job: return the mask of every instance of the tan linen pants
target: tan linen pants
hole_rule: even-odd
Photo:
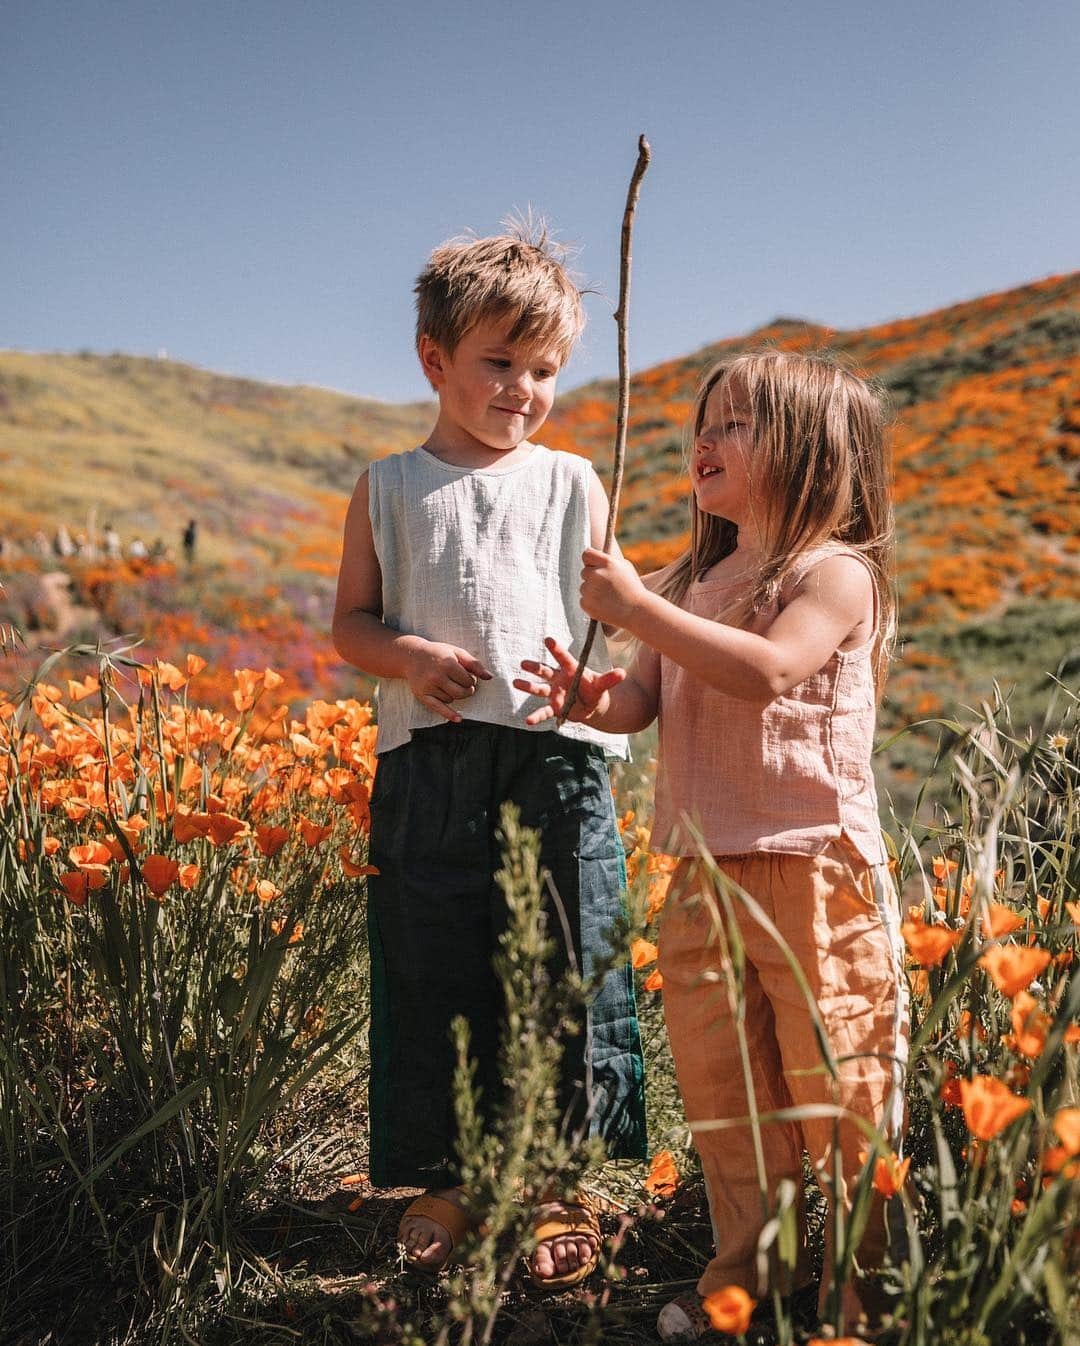
[[[870,866],[844,836],[817,855],[758,854],[716,858],[718,867],[758,903],[793,952],[807,980],[834,1057],[840,1059],[838,1087],[819,1069],[822,1060],[805,997],[778,944],[733,895],[734,915],[746,949],[745,1028],[757,1110],[762,1113],[804,1104],[836,1104],[873,1124],[895,1145],[902,1125],[902,1077],[907,1045],[908,1017],[895,891],[884,866]],[[748,1117],[749,1109],[723,958],[724,908],[702,863],[685,859],[676,870],[661,921],[659,955],[665,1016],[684,1105],[704,1171],[716,1250],[697,1287],[702,1296],[732,1283],[759,1297],[771,1287],[758,1283],[756,1244],[765,1222],[750,1125],[720,1130],[699,1129],[703,1121]],[[842,1153],[842,1201],[862,1167],[858,1154],[871,1146],[852,1122],[826,1118],[762,1124],[764,1164],[771,1208],[781,1179],[788,1178],[803,1192],[802,1150],[806,1149],[824,1192],[831,1197],[836,1138]],[[858,1256],[861,1266],[875,1266],[884,1243],[884,1212],[876,1201]],[[792,1289],[809,1281],[804,1223],[800,1209],[800,1256]]]

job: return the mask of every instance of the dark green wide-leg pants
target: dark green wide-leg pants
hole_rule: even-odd
[[[541,830],[541,866],[549,871],[573,941],[575,960],[586,974],[609,951],[606,936],[622,914],[625,866],[602,749],[559,735],[466,721],[414,732],[411,742],[380,756],[371,803],[371,861],[380,871],[369,879],[369,935],[372,975],[370,1111],[370,1180],[379,1186],[446,1184],[456,1179],[456,1131],[451,1089],[455,1058],[450,1025],[459,1014],[468,1020],[483,1110],[487,1112],[503,1092],[498,1066],[503,997],[491,964],[506,922],[505,899],[493,876],[503,863],[496,835],[502,803],[516,803],[524,825]],[[570,1125],[604,1137],[610,1157],[646,1157],[643,1068],[631,969],[626,963],[609,972],[591,1003],[581,1032],[565,1039],[559,1094]],[[547,933],[560,951],[550,972],[557,978],[568,964],[563,918],[549,898]]]

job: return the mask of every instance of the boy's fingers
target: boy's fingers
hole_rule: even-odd
[[[446,703],[431,695],[425,695],[418,698],[421,703],[434,712],[453,723],[461,723],[461,717]]]
[[[610,559],[607,553],[599,549],[590,547],[584,550],[582,558],[586,568],[590,568],[598,566]]]
[[[457,648],[455,652],[459,663],[472,675],[487,680],[491,679],[492,675],[480,661],[466,651]]]
[[[531,713],[526,717],[525,722],[528,725],[534,725],[554,716],[556,712],[550,704],[548,704]]]

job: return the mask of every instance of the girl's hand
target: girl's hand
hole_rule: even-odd
[[[580,595],[582,609],[590,617],[614,627],[627,627],[639,603],[648,591],[631,563],[621,556],[606,554],[597,548],[588,548],[583,554],[584,565]]]
[[[552,638],[548,637],[544,642],[554,661],[554,667],[525,659],[520,664],[534,679],[514,679],[513,686],[532,695],[545,698],[548,703],[526,717],[525,723],[530,726],[561,715],[566,699],[566,695],[578,667],[578,661]],[[610,702],[609,689],[626,679],[626,670],[617,668],[602,675],[587,671],[583,674],[576,698],[568,718],[576,722],[586,721],[596,714],[606,712]]]
[[[479,679],[489,680],[493,675],[467,650],[444,643],[428,641],[418,637],[410,641],[406,678],[412,693],[421,704],[453,723],[460,723],[462,718],[448,703],[471,696],[476,690]]]

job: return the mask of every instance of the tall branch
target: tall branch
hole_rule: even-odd
[[[615,314],[618,336],[618,398],[613,473],[609,512],[603,550],[609,554],[613,543],[623,477],[629,404],[628,324],[632,255],[631,247],[633,220],[640,192],[641,183],[650,162],[651,150],[645,135],[640,135],[638,143],[638,155],[629,185],[621,229],[619,302]],[[567,698],[557,722],[560,726],[564,723],[577,698],[581,679],[595,640],[598,624],[596,620],[591,620],[589,626],[577,670],[567,693]]]

